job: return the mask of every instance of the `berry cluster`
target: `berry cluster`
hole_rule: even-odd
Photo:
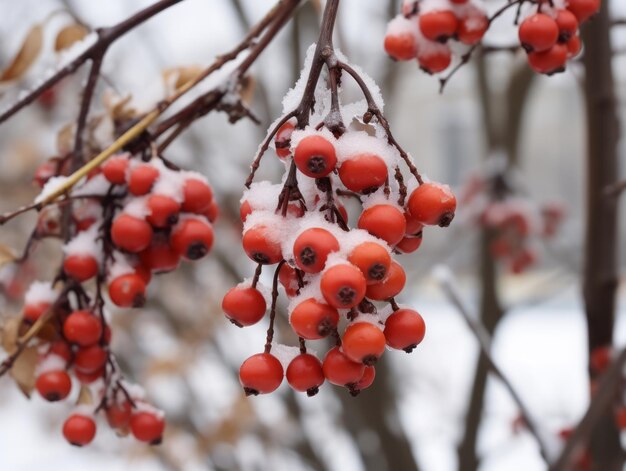
[[[425,0],[418,2],[409,2],[404,4],[402,14],[393,19],[389,24],[384,42],[384,47],[387,53],[394,59],[404,61],[416,59],[421,69],[430,74],[435,74],[445,71],[452,64],[452,54],[451,41],[455,41],[468,46],[473,46],[480,42],[490,25],[490,21],[483,6],[478,2],[466,0]]]
[[[284,162],[286,171],[281,185],[265,181],[251,184],[241,199],[241,218],[243,222],[243,247],[249,258],[259,265],[255,276],[230,290],[223,299],[223,310],[232,323],[242,328],[262,321],[269,307],[269,328],[264,352],[254,355],[243,362],[240,371],[240,382],[248,395],[270,393],[279,387],[285,377],[294,390],[314,395],[325,381],[347,388],[354,396],[372,384],[375,374],[374,366],[387,347],[410,352],[423,340],[426,325],[416,310],[399,307],[394,299],[403,290],[406,278],[402,265],[392,258],[393,254],[414,252],[421,245],[423,225],[449,226],[456,212],[456,199],[447,186],[421,180],[405,152],[392,143],[386,121],[379,113],[377,122],[372,122],[363,103],[346,105],[340,112],[354,124],[346,127],[338,116],[338,91],[319,88],[315,96],[316,109],[291,120],[287,112],[267,138],[273,138],[277,156]],[[287,309],[292,330],[299,338],[300,348],[272,343],[279,284],[290,301]],[[308,341],[318,341],[328,337],[334,341],[322,360],[306,347]],[[271,292],[258,282],[262,267],[276,264]],[[399,166],[404,157],[417,177],[407,188]],[[350,217],[346,208],[349,200],[357,202],[354,217]],[[361,82],[375,85],[368,77]],[[360,124],[354,121],[361,116],[365,119]]]
[[[581,51],[581,41],[578,33],[579,25],[586,21],[600,9],[600,0],[567,0],[563,2],[538,2],[537,12],[526,17],[521,23],[519,29],[519,37],[521,45],[527,53],[528,63],[536,72],[546,74],[554,74],[565,70],[567,60],[576,56]]]
[[[217,217],[217,208],[209,183],[200,174],[180,170],[154,156],[150,161],[133,159],[129,153],[115,155],[72,191],[65,201],[69,202],[74,236],[65,243],[62,267],[54,282],[34,282],[26,294],[21,323],[24,329],[44,324],[49,332],[38,338],[39,358],[36,369],[36,389],[47,401],[58,401],[69,397],[72,387],[72,376],[82,386],[78,409],[64,422],[63,434],[71,444],[81,446],[91,442],[96,433],[95,414],[103,411],[110,426],[122,434],[129,432],[141,442],[160,443],[165,424],[163,414],[145,402],[141,388],[129,386],[122,377],[110,348],[111,331],[106,321],[104,287],[108,286],[108,296],[113,305],[123,308],[141,308],[146,300],[146,289],[153,275],[175,270],[182,260],[197,260],[208,253],[213,243],[212,221]],[[39,239],[59,230],[64,208],[49,206],[41,213],[35,235]],[[43,186],[40,199],[65,179],[57,173],[64,171],[54,162],[48,162],[37,170],[36,182]],[[89,296],[90,282],[95,286],[95,295]]]
[[[563,221],[565,210],[562,204],[552,202],[538,206],[529,199],[518,195],[510,178],[506,173],[497,172],[487,176],[474,176],[469,180],[462,199],[464,207],[468,210],[472,222],[490,230],[492,234],[490,249],[493,257],[504,262],[511,273],[520,274],[539,260],[539,251],[534,242],[535,239],[550,239],[556,235]]]
[[[384,42],[385,51],[395,60],[406,61],[416,59],[421,69],[430,74],[440,73],[449,68],[453,60],[453,51],[461,50],[462,63],[466,62],[474,49],[480,42],[494,20],[511,7],[517,6],[519,16],[525,4],[529,4],[533,11],[519,25],[519,37],[521,45],[527,53],[528,64],[538,73],[551,74],[564,71],[567,60],[576,56],[581,51],[581,42],[578,32],[579,26],[600,10],[600,0],[515,0],[509,2],[489,18],[485,8],[479,0],[422,0],[404,2],[401,14],[389,23]]]

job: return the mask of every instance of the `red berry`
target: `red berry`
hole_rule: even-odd
[[[248,201],[243,201],[240,206],[240,218],[242,222],[245,222],[247,218],[253,211],[252,207]]]
[[[83,282],[95,276],[98,271],[98,262],[92,255],[86,254],[71,254],[66,256],[63,262],[63,268],[65,273],[69,276],[80,282]]]
[[[173,250],[182,257],[191,260],[196,260],[205,256],[210,250],[212,246],[214,238],[213,229],[209,223],[199,219],[189,218],[178,223],[174,228],[171,235],[171,245]]]
[[[336,346],[327,352],[322,365],[325,378],[332,384],[340,386],[347,386],[354,385],[360,381],[363,376],[366,366],[362,363],[358,363],[351,360]]]
[[[185,180],[183,191],[183,197],[182,210],[191,213],[202,214],[208,210],[213,200],[213,192],[210,186],[206,182],[196,178],[189,178]]]
[[[71,346],[67,342],[63,340],[58,340],[51,343],[48,350],[48,354],[53,354],[59,356],[67,362],[69,362],[72,356]]]
[[[292,311],[289,319],[292,327],[297,335],[307,340],[314,340],[326,337],[337,328],[339,320],[339,314],[336,309],[326,304],[319,302],[313,298],[309,298],[298,304]]]
[[[148,276],[147,280],[144,273],[139,274],[143,278],[146,285],[150,282],[150,271],[158,273],[163,273],[172,271],[176,269],[180,262],[180,255],[172,248],[170,244],[164,241],[158,242],[153,240],[152,244],[146,249],[139,254],[139,258],[143,267],[148,270],[147,274]]]
[[[401,61],[411,60],[417,56],[417,45],[415,33],[413,30],[413,25],[410,20],[402,19],[397,19],[393,22],[402,22],[402,26],[401,30],[388,30],[384,39],[384,48],[387,54],[394,59]],[[393,26],[399,26],[397,24]]]
[[[172,198],[168,196],[157,194],[149,195],[147,202],[147,206],[149,213],[146,219],[153,226],[159,228],[169,227],[177,222],[181,207],[179,203]]]
[[[372,385],[375,379],[375,370],[374,366],[366,366],[362,377],[351,389],[351,394],[354,395],[358,394],[359,392],[368,388]]]
[[[103,164],[102,168],[102,172],[105,177],[110,183],[115,184],[122,185],[126,183],[126,173],[129,166],[129,159],[125,157],[121,156],[117,156],[111,158]]]
[[[134,217],[127,214],[120,214],[113,222],[111,229],[111,234],[112,240],[116,246],[123,250],[133,253],[140,252],[148,247],[152,239],[153,232],[151,226],[145,220]]]
[[[546,51],[540,52],[532,52],[528,54],[528,62],[532,69],[539,73],[547,74],[551,74],[563,71],[564,70],[568,55],[568,50],[567,46],[561,44],[557,44]]]
[[[104,376],[106,368],[102,367],[92,372],[85,372],[75,369],[74,371],[74,375],[78,381],[82,384],[87,385],[93,383]]]
[[[62,370],[53,370],[41,374],[37,377],[35,387],[41,396],[48,401],[53,402],[59,401],[66,398],[70,393],[72,385],[71,380],[66,371]]]
[[[33,180],[35,184],[41,188],[46,184],[48,180],[57,174],[57,161],[49,160],[42,163],[36,168],[35,173]]]
[[[255,288],[249,287],[236,287],[229,290],[224,297],[222,303],[222,309],[231,322],[240,327],[253,325],[261,320],[264,316],[267,308],[265,299],[261,292]]]
[[[384,333],[387,343],[391,348],[404,350],[409,353],[422,341],[425,335],[425,324],[423,318],[418,312],[408,309],[399,309],[386,319]]]
[[[51,306],[51,304],[47,302],[37,302],[35,303],[29,303],[24,305],[23,312],[23,319],[28,322],[33,323],[47,311]]]
[[[291,154],[290,150],[291,140],[291,136],[295,128],[294,122],[288,121],[282,125],[277,132],[274,139],[275,143],[276,153],[279,158],[283,159],[287,158]]]
[[[165,422],[161,414],[145,411],[141,411],[132,415],[130,422],[130,429],[132,434],[137,440],[155,445],[160,444],[162,440],[162,436],[165,428]]]
[[[327,230],[320,228],[310,228],[302,232],[295,240],[293,250],[295,264],[303,271],[307,273],[318,273],[324,269],[328,255],[332,252],[336,252],[340,249],[338,240]]]
[[[281,384],[283,377],[283,368],[279,360],[269,353],[261,353],[252,356],[245,360],[241,366],[239,374],[240,382],[244,389],[246,395],[254,395],[270,393],[277,389]]]
[[[106,416],[109,426],[114,429],[121,429],[126,428],[129,424],[131,419],[132,409],[130,402],[125,400],[121,402],[116,402],[109,405],[106,410]]]
[[[567,5],[567,9],[573,13],[581,24],[599,11],[601,3],[601,0],[568,0]]]
[[[570,58],[576,57],[579,53],[582,47],[581,40],[578,35],[574,35],[568,40],[566,44],[567,50],[567,57]]]
[[[279,271],[279,281],[284,288],[286,292],[287,296],[292,297],[296,295],[298,291],[299,287],[298,274],[297,276],[296,270],[289,265],[283,264]]]
[[[209,222],[214,223],[217,219],[219,216],[220,212],[219,207],[216,201],[214,199],[210,204],[208,208],[203,214],[209,221]]]
[[[351,264],[347,263],[333,266],[325,271],[322,275],[320,282],[321,292],[328,304],[336,308],[349,309],[359,304],[363,299],[366,289],[366,280],[362,273],[358,268]]]
[[[298,144],[294,153],[294,161],[299,171],[305,175],[312,178],[320,178],[326,176],[334,170],[337,162],[336,154],[334,145],[321,135],[317,134],[304,137]]]
[[[613,359],[613,349],[609,346],[602,347],[595,347],[591,352],[589,360],[590,370],[596,375],[603,373],[608,367],[611,363]]]
[[[376,326],[368,322],[356,322],[347,326],[342,339],[342,348],[345,355],[353,361],[362,363],[366,365],[373,365],[384,352],[386,344],[385,336],[381,330]]]
[[[272,237],[270,231],[264,226],[256,226],[247,230],[243,235],[242,244],[245,251],[249,258],[258,263],[269,265],[279,263],[283,258],[280,243]]]
[[[521,24],[519,28],[519,38],[522,45],[527,52],[537,51],[538,52],[547,51],[555,45],[559,36],[559,29],[555,20],[546,14],[540,13],[536,13],[526,18]]]
[[[297,356],[290,362],[286,372],[286,377],[289,384],[294,390],[301,392],[306,392],[308,396],[313,396],[319,391],[319,387],[324,383],[325,379],[321,363],[319,359],[313,355],[304,353]]]
[[[449,10],[442,10],[438,11],[430,11],[419,15],[419,26],[424,37],[433,41],[444,42],[446,41],[454,35],[457,29],[458,22],[457,18],[453,12]]]
[[[402,212],[397,208],[389,204],[377,204],[366,209],[361,215],[358,222],[358,227],[367,231],[371,234],[385,241],[391,246],[397,244],[404,236],[406,232],[406,221]]]
[[[367,284],[373,284],[381,281],[386,277],[391,264],[391,258],[388,251],[380,244],[373,242],[363,242],[353,249],[348,258],[348,261],[359,269],[365,277]]]
[[[141,307],[145,304],[146,298],[145,293],[146,287],[145,283],[141,277],[135,273],[129,273],[117,277],[109,283],[109,295],[113,303],[118,306],[127,308],[131,307],[136,308]]]
[[[559,35],[558,40],[562,43],[566,43],[571,37],[575,36],[578,30],[579,23],[575,15],[571,11],[564,9],[557,11],[555,20],[557,25],[559,29]]]
[[[460,42],[467,45],[474,45],[481,41],[486,32],[489,27],[489,20],[487,16],[481,12],[475,12],[463,17],[459,20],[457,32],[457,37]]]
[[[413,217],[423,224],[428,225],[438,225],[442,227],[446,227],[450,224],[454,217],[456,209],[456,199],[448,186],[432,182],[422,184],[412,192],[409,199],[408,206],[410,212]]]
[[[149,164],[139,164],[133,168],[130,172],[128,180],[128,188],[130,193],[136,196],[140,196],[149,193],[158,177],[159,177],[159,171],[153,166]]]
[[[63,325],[63,332],[65,337],[69,342],[77,344],[83,347],[92,345],[99,341],[102,335],[102,320],[91,313],[86,311],[73,311],[66,319]]]
[[[383,159],[377,155],[369,153],[362,153],[354,156],[343,162],[339,169],[339,176],[343,184],[350,190],[356,192],[370,192],[375,190],[384,184],[387,178],[388,174],[387,166]]]
[[[367,288],[366,296],[371,299],[379,301],[387,300],[399,294],[402,290],[406,282],[406,275],[400,264],[392,260],[392,262],[388,273],[388,277],[382,282],[370,285]]]
[[[74,365],[77,370],[83,373],[94,373],[104,367],[108,358],[108,353],[104,349],[97,345],[91,345],[91,346],[78,349],[75,355]]]
[[[397,245],[396,243],[395,249],[404,254],[412,253],[418,250],[421,245],[423,238],[420,232],[420,235],[413,237],[404,237]]]
[[[94,439],[96,432],[96,424],[92,417],[80,414],[73,414],[64,422],[63,429],[63,435],[69,443],[75,446],[81,447],[90,443]]]
[[[450,66],[452,59],[452,54],[448,45],[442,44],[429,44],[429,45],[418,50],[417,58],[420,68],[430,74],[434,74],[445,71]]]

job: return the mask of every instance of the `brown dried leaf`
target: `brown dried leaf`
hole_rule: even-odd
[[[132,95],[128,95],[124,97],[120,97],[120,96],[111,91],[106,91],[103,96],[102,100],[109,116],[116,122],[122,122],[134,118],[138,116],[137,110],[129,105],[132,99]]]
[[[79,24],[71,24],[66,26],[60,30],[56,37],[55,43],[54,47],[56,52],[66,49],[70,47],[75,43],[83,39],[90,31],[84,26]]]
[[[16,259],[16,256],[13,250],[7,246],[2,244],[0,244],[0,267],[12,262]]]
[[[74,130],[75,126],[74,123],[68,123],[58,132],[57,137],[57,148],[59,155],[63,156],[67,154],[72,151],[74,142]]]
[[[31,393],[34,388],[36,379],[35,375],[35,371],[39,355],[38,356],[37,347],[26,347],[15,361],[10,371],[10,375],[15,381],[17,385],[25,396],[29,398]]]
[[[21,323],[21,317],[17,316],[6,319],[2,327],[1,333],[2,341],[2,348],[9,354],[13,353],[17,348],[17,340],[19,336],[19,331]]]
[[[91,391],[88,387],[83,385],[80,390],[78,399],[77,400],[77,404],[82,405],[89,405],[93,404],[93,397]]]
[[[172,87],[172,91],[179,89],[188,82],[194,79],[203,71],[202,67],[195,65],[190,66],[185,66],[165,69],[162,73],[162,77],[169,92]]]
[[[252,76],[249,75],[244,77],[241,81],[240,97],[243,103],[248,106],[250,105],[253,99],[256,87],[256,79]]]
[[[32,65],[41,51],[43,43],[43,25],[37,24],[30,29],[19,51],[10,64],[0,75],[0,82],[4,82],[18,79],[22,77]]]

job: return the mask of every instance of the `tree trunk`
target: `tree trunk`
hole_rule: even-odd
[[[584,59],[585,73],[584,91],[587,110],[587,213],[583,291],[588,331],[588,345],[590,354],[595,348],[612,346],[615,315],[616,291],[618,282],[617,267],[618,258],[617,247],[618,224],[617,219],[617,200],[606,196],[605,189],[616,182],[618,175],[617,141],[619,131],[612,65],[612,54],[610,40],[610,21],[608,11],[608,2],[603,2],[600,13],[583,28],[585,49]],[[622,454],[618,430],[609,410],[595,430],[590,445],[594,469],[606,471],[622,469]],[[597,373],[590,370],[592,382]]]

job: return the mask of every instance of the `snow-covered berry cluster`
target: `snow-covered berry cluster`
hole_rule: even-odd
[[[354,396],[372,384],[375,374],[374,366],[387,347],[411,352],[422,340],[425,333],[425,323],[418,311],[398,306],[395,299],[405,287],[406,277],[401,264],[393,258],[395,254],[414,252],[421,245],[423,225],[449,226],[456,212],[456,198],[447,186],[423,180],[414,167],[409,156],[392,141],[387,123],[373,103],[382,103],[382,97],[371,95],[370,89],[378,90],[372,80],[357,71],[371,101],[347,104],[339,108],[339,90],[329,90],[319,83],[315,95],[315,110],[307,109],[305,115],[289,118],[294,98],[302,96],[306,73],[284,101],[285,116],[277,121],[268,135],[285,167],[284,179],[279,184],[263,181],[251,184],[241,199],[241,218],[243,222],[243,247],[249,258],[259,265],[255,276],[228,291],[223,300],[223,310],[232,323],[242,328],[263,320],[269,308],[269,328],[264,352],[249,357],[240,368],[240,381],[247,395],[270,393],[279,387],[285,375],[292,389],[314,395],[325,381],[347,388]],[[301,344],[297,348],[273,343],[275,314],[280,284],[289,299],[288,311],[290,324]],[[321,361],[307,346],[307,342],[332,339],[332,345]],[[276,265],[271,289],[264,288],[259,280],[262,267]],[[406,185],[400,168],[404,161],[417,176]],[[354,203],[352,216],[348,211],[349,201]],[[380,117],[374,122],[371,113]]]
[[[63,247],[64,256],[61,269],[53,282],[34,282],[26,293],[21,322],[26,327],[46,323],[49,333],[39,337],[35,387],[42,397],[50,402],[68,398],[72,389],[72,377],[82,387],[78,407],[65,422],[62,433],[71,444],[82,446],[91,442],[96,432],[95,413],[105,413],[109,425],[121,434],[130,433],[140,441],[159,444],[165,425],[163,413],[145,402],[141,388],[129,385],[122,377],[110,347],[111,332],[106,319],[104,290],[108,286],[108,297],[113,305],[123,308],[139,308],[145,304],[147,287],[153,275],[171,271],[177,268],[181,260],[196,260],[208,254],[213,242],[212,221],[216,219],[218,209],[210,186],[205,178],[199,174],[180,170],[154,156],[148,161],[133,159],[129,152],[113,156],[100,168],[90,174],[84,183],[77,185],[65,199],[71,203],[71,235]],[[59,205],[46,208],[41,214],[35,234],[41,237],[62,227],[63,208]],[[54,176],[58,171],[44,172],[41,166],[35,181],[43,187],[40,200],[64,182],[65,176]],[[92,285],[95,293],[89,294]]]
[[[445,71],[451,65],[453,57],[453,42],[457,42],[463,45],[472,46],[480,42],[490,25],[490,21],[481,2],[477,0],[425,0],[417,2],[404,2],[402,13],[389,23],[384,42],[384,47],[387,53],[394,59],[404,61],[416,59],[421,69],[430,74],[435,74]]]
[[[555,0],[549,3],[546,1],[538,3],[536,13],[531,14],[522,21],[519,27],[519,37],[521,45],[527,53],[527,59],[529,64],[534,71],[545,74],[552,74],[564,71],[568,60],[578,55],[581,49],[581,40],[579,36],[579,26],[597,12],[600,7],[600,0]]]
[[[452,65],[455,52],[465,63],[474,49],[482,39],[494,20],[511,7],[518,7],[517,18],[524,12],[525,16],[518,29],[521,47],[526,51],[529,65],[538,73],[552,74],[564,71],[568,60],[578,55],[581,49],[579,26],[599,10],[601,0],[516,0],[508,2],[491,16],[487,15],[485,7],[480,0],[410,0],[404,2],[401,13],[389,23],[384,42],[385,51],[395,60],[407,61],[416,59],[421,69],[431,74],[443,72]]]
[[[467,211],[471,222],[490,230],[492,234],[490,248],[491,253],[494,258],[503,262],[511,273],[520,274],[539,261],[540,250],[536,241],[550,239],[556,235],[564,219],[565,209],[561,203],[551,202],[540,205],[514,191],[509,174],[499,173],[482,176],[474,176],[469,180],[462,198],[463,206]]]

